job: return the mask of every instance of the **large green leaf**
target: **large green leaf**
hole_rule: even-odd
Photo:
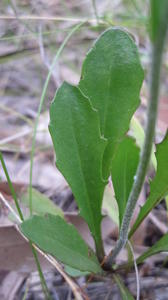
[[[33,188],[32,191],[32,205],[33,213],[34,213],[38,215],[42,215],[42,216],[48,213],[61,216],[62,217],[64,217],[64,214],[62,210],[56,205],[45,195]],[[28,190],[24,192],[21,196],[21,200],[28,208],[29,206],[29,188]]]
[[[79,234],[77,230],[74,226],[67,223],[60,217],[49,214],[43,217],[39,216],[34,216],[21,224],[21,229],[24,235],[39,247],[39,248],[55,257],[55,258],[68,265],[72,267],[81,271],[89,271],[93,273],[101,273],[101,269],[96,257],[92,250],[88,246]]]
[[[157,169],[156,174],[153,180],[150,184],[150,194],[146,201],[144,205],[140,210],[139,214],[130,232],[129,237],[131,237],[138,227],[149,213],[159,202],[162,199],[168,194],[168,133],[167,133],[163,141],[159,144],[157,144],[156,149]]]
[[[137,264],[141,263],[149,257],[161,252],[168,252],[168,234],[165,234],[159,241],[143,254],[138,258],[137,258],[136,262]]]
[[[80,210],[80,214],[86,221],[96,242],[97,251],[102,241],[101,240],[100,225],[102,218],[101,213],[101,209],[104,187],[106,183],[102,178],[102,160],[107,141],[100,136],[100,130],[98,116],[97,112],[92,108],[88,99],[82,94],[78,88],[65,83],[64,83],[57,92],[50,109],[50,123],[49,128],[53,142],[56,154],[56,165],[68,182],[71,187]]]
[[[143,78],[143,71],[140,62],[136,46],[133,40],[125,31],[115,28],[111,28],[104,32],[98,39],[90,51],[89,51],[83,64],[81,79],[79,83],[79,87],[82,91],[90,100],[94,108],[98,110],[100,120],[101,134],[106,138],[108,138],[109,142],[105,152],[103,166],[103,175],[107,178],[110,172],[110,163],[115,150],[116,146],[124,135],[128,130],[131,117],[140,103],[139,98],[139,94]]]
[[[121,225],[122,220],[127,202],[130,193],[134,180],[139,159],[139,149],[132,138],[128,137],[126,137],[119,145],[115,154],[112,161],[111,169],[112,179],[115,195],[115,197],[117,201],[119,209],[119,213],[120,225]]]

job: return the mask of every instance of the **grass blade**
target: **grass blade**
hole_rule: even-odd
[[[19,203],[17,199],[17,196],[11,181],[9,176],[7,168],[4,160],[3,157],[2,153],[0,151],[0,159],[2,166],[3,169],[8,183],[10,190],[16,206],[16,208],[18,212],[19,216],[22,222],[24,219],[22,212],[20,208]]]
[[[17,196],[10,178],[5,162],[3,158],[3,156],[1,152],[0,153],[0,159],[8,184],[12,195],[18,212],[20,219],[20,221],[24,222],[24,217],[21,210],[17,197]],[[50,296],[46,282],[41,268],[40,263],[38,259],[37,252],[33,246],[31,241],[30,240],[30,244],[37,268],[39,275],[41,283],[42,288],[46,299],[48,300],[52,300],[51,296]]]

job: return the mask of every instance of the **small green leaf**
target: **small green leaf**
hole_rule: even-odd
[[[91,273],[89,272],[83,272],[79,270],[73,268],[69,266],[64,266],[65,271],[69,276],[74,277],[80,277],[87,276]]]
[[[105,151],[103,169],[103,174],[106,179],[110,173],[110,163],[116,147],[128,130],[131,118],[140,103],[139,98],[139,94],[144,75],[140,62],[136,45],[130,36],[125,31],[115,28],[111,28],[104,32],[98,39],[92,48],[88,53],[82,67],[82,74],[79,87],[82,91],[90,100],[94,108],[98,110],[100,121],[101,134],[108,139],[108,146]]]
[[[114,196],[114,194],[113,190],[111,186],[107,185],[104,192],[103,201],[103,210],[113,221],[118,227],[119,225],[119,215],[118,206],[116,200]]]
[[[159,241],[143,254],[139,257],[136,261],[137,264],[141,263],[149,257],[161,252],[168,252],[168,234],[165,234]]]
[[[96,257],[92,250],[88,246],[79,234],[77,230],[74,226],[67,223],[60,217],[49,214],[43,217],[39,216],[34,216],[28,220],[24,221],[21,225],[21,229],[24,235],[34,243],[41,249],[46,252],[50,254],[63,263],[81,271],[89,271],[93,273],[101,273],[101,269]]]
[[[111,168],[112,179],[115,195],[115,197],[117,201],[119,209],[119,213],[120,225],[121,225],[122,220],[127,202],[133,183],[139,159],[139,149],[136,145],[134,140],[130,137],[126,137],[119,145],[115,154],[112,161]]]
[[[144,143],[145,135],[145,134],[144,130],[139,121],[135,116],[133,116],[130,123],[131,136],[133,136],[136,140],[137,144],[141,149]],[[157,168],[157,163],[155,155],[155,151],[154,144],[152,148],[151,160],[151,164],[155,171]]]
[[[164,139],[161,143],[156,145],[156,149],[157,169],[156,174],[153,180],[150,184],[150,194],[146,201],[144,205],[140,210],[139,214],[130,232],[129,237],[133,236],[132,235],[136,230],[142,222],[144,219],[149,213],[159,202],[161,200],[168,194],[168,131]]]
[[[124,284],[121,279],[120,276],[115,275],[113,276],[119,289],[122,300],[134,300],[134,297],[132,296],[130,292]]]
[[[88,225],[95,240],[97,251],[101,243],[101,233],[100,226],[102,218],[101,213],[101,208],[104,189],[106,183],[102,178],[102,163],[103,155],[107,142],[105,139],[100,136],[100,131],[98,115],[96,111],[91,106],[89,101],[81,92],[78,88],[65,83],[58,89],[58,90],[50,109],[50,123],[49,128],[56,154],[56,165],[68,182],[71,188],[80,209],[80,215],[84,218]]]
[[[48,213],[56,215],[59,215],[60,217],[64,217],[64,214],[62,210],[56,205],[45,195],[33,188],[32,191],[32,205],[33,213],[37,214],[42,216]],[[21,200],[28,208],[29,204],[29,188],[26,192],[21,195]]]

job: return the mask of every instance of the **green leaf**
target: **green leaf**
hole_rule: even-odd
[[[101,134],[108,139],[108,146],[105,152],[103,166],[103,174],[105,178],[109,177],[111,160],[117,144],[121,141],[128,129],[131,118],[140,103],[139,98],[139,94],[144,75],[140,62],[136,46],[133,40],[126,32],[116,28],[111,28],[104,32],[98,39],[92,48],[88,53],[82,67],[82,74],[79,87],[82,91],[90,100],[94,108],[98,110],[100,120]]]
[[[119,145],[115,154],[112,161],[111,169],[112,179],[115,195],[115,197],[117,201],[119,209],[119,213],[120,225],[121,225],[122,220],[127,202],[130,193],[134,180],[139,159],[139,149],[132,138],[128,137],[126,137]]]
[[[118,206],[116,200],[114,196],[114,194],[113,190],[111,186],[107,185],[104,192],[103,201],[103,210],[113,221],[118,227],[119,225],[119,215]]]
[[[168,131],[164,139],[161,143],[156,145],[156,149],[157,169],[156,174],[153,180],[150,184],[150,194],[146,201],[144,205],[140,210],[139,214],[130,232],[129,237],[133,236],[132,235],[136,230],[142,222],[144,219],[149,213],[168,193]]]
[[[42,216],[48,213],[55,215],[59,215],[60,217],[64,217],[64,214],[62,210],[56,205],[45,195],[41,193],[35,189],[32,189],[32,203],[33,213],[37,214]],[[28,208],[29,206],[29,188],[26,192],[21,195],[21,200]]]
[[[65,83],[64,82],[57,92],[54,101],[51,106],[50,111],[50,123],[49,128],[56,154],[56,165],[68,182],[71,188],[80,209],[80,215],[84,218],[88,225],[95,240],[98,252],[101,242],[101,237],[100,226],[102,218],[101,213],[101,208],[104,188],[106,183],[102,178],[102,163],[103,155],[107,142],[105,139],[100,136],[100,132],[98,116],[97,112],[92,108],[88,99],[82,94],[78,88]]]
[[[136,261],[137,264],[141,263],[149,257],[161,252],[168,252],[168,234],[165,234],[159,241],[143,254],[139,257]]]
[[[133,136],[136,140],[137,144],[141,149],[144,143],[145,135],[145,134],[144,130],[139,121],[135,116],[133,116],[130,123],[131,136]],[[157,163],[155,155],[155,151],[154,144],[152,148],[151,160],[151,164],[155,171],[157,168]]]
[[[87,271],[83,272],[81,271],[73,268],[69,266],[64,266],[64,269],[67,274],[72,277],[82,277],[87,276],[91,273],[89,272],[85,272]]]
[[[151,5],[151,23],[150,21],[151,27],[151,37],[154,42],[157,39],[164,29],[165,23],[164,21],[165,17],[166,12],[167,14],[168,6],[168,1],[166,0],[159,0],[161,1],[156,0],[152,0],[150,1]]]
[[[122,300],[134,300],[134,297],[132,296],[130,292],[124,284],[121,279],[120,276],[115,275],[113,276],[119,289]]]
[[[28,220],[24,221],[21,225],[21,229],[24,235],[34,243],[41,249],[46,252],[50,254],[63,263],[81,271],[89,271],[93,273],[101,273],[101,269],[96,257],[92,250],[88,246],[79,234],[77,230],[74,226],[67,223],[60,217],[49,214],[43,217],[39,216],[34,216]]]

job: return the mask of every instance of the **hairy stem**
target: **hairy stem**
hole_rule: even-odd
[[[158,102],[159,96],[160,76],[161,66],[164,43],[166,37],[168,14],[168,4],[166,13],[165,11],[164,19],[158,35],[156,39],[152,42],[152,57],[150,77],[150,89],[148,110],[147,119],[146,133],[145,138],[144,145],[141,151],[140,161],[137,170],[134,182],[131,193],[130,193],[126,208],[121,227],[120,231],[119,238],[113,251],[111,251],[106,260],[105,265],[106,268],[111,268],[114,261],[119,253],[125,245],[128,239],[128,234],[130,223],[134,210],[136,203],[142,188],[149,163],[151,154],[152,146],[153,141],[154,141],[156,120],[157,118]]]

